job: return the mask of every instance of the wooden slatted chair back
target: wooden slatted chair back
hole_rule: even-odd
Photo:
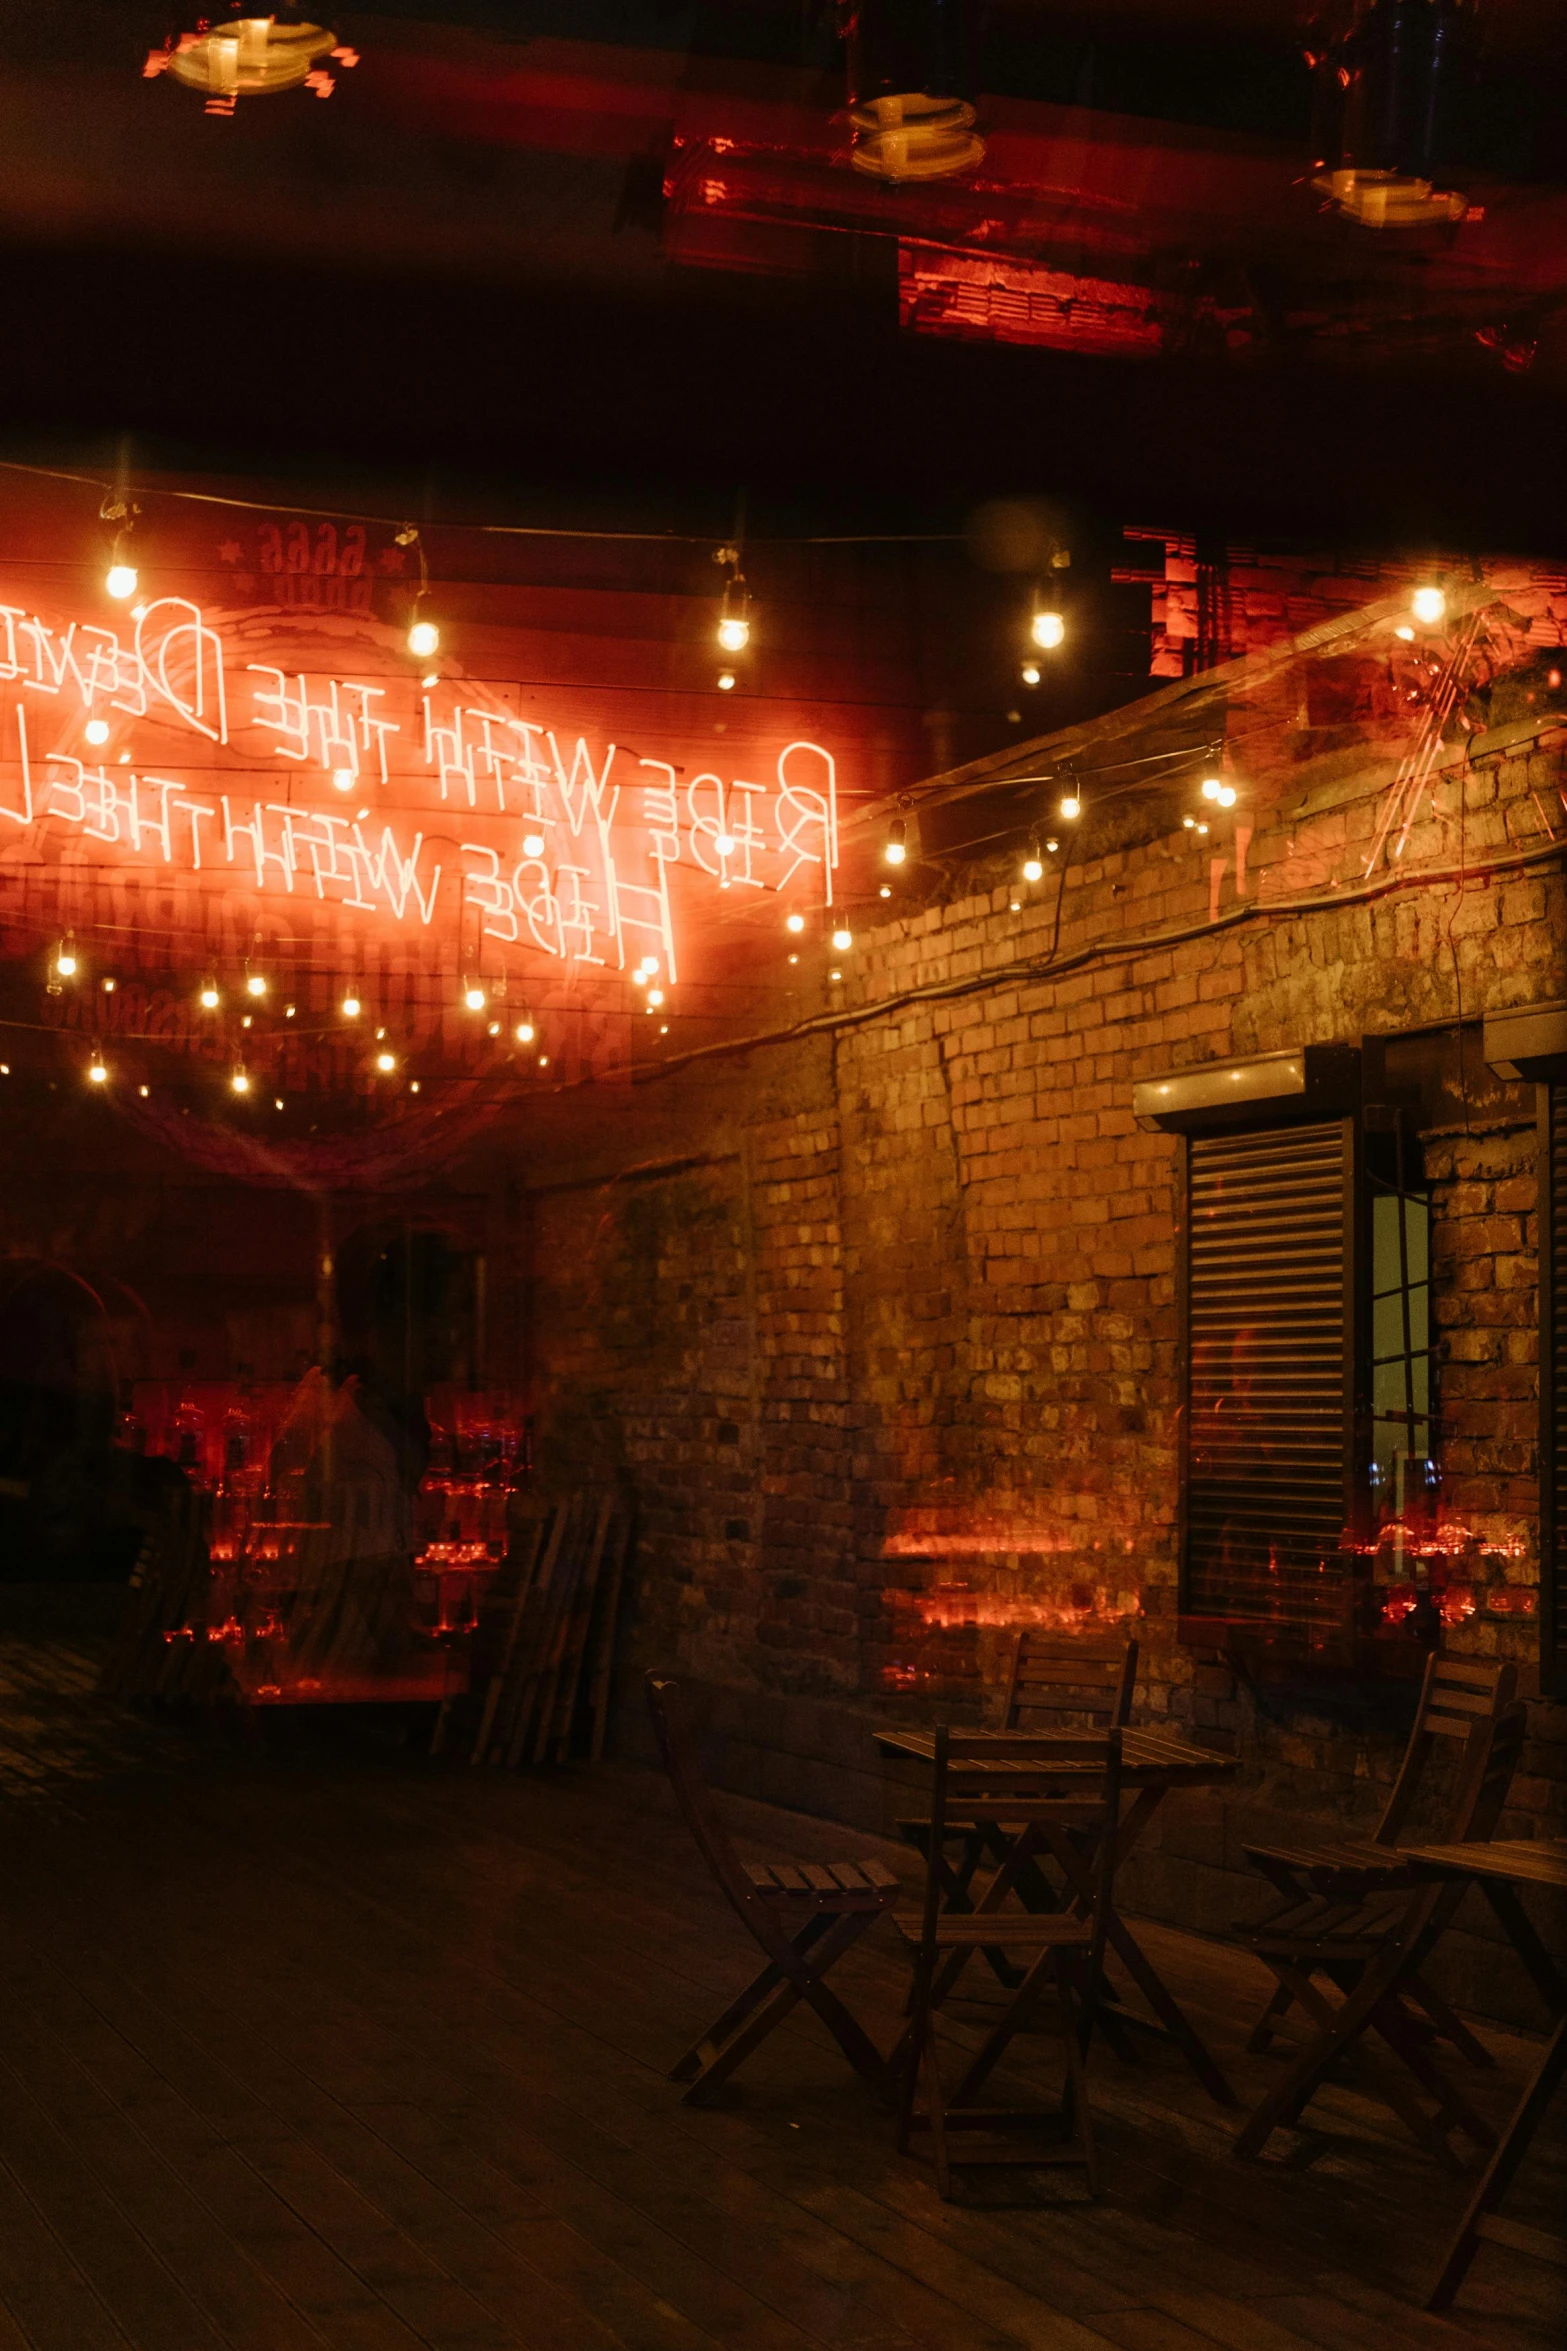
[[[726,1896],[743,1916],[752,1911],[757,1901],[756,1891],[719,1817],[697,1755],[696,1742],[683,1689],[675,1680],[649,1674],[645,1682],[658,1745],[683,1815],[697,1845]]]
[[[1433,1759],[1444,1741],[1463,1740],[1458,1769],[1457,1816],[1467,1816],[1480,1801],[1499,1724],[1514,1705],[1518,1675],[1514,1664],[1455,1658],[1436,1653],[1428,1660],[1409,1743],[1373,1840],[1390,1846],[1400,1841]],[[1453,1819],[1446,1824],[1443,1841],[1462,1841],[1470,1833]]]
[[[955,1733],[943,1724],[935,1733],[930,1843],[928,1847],[922,1937],[926,1950],[934,1954],[944,1879],[939,1860],[948,1823],[997,1813],[1010,1823],[1023,1821],[1092,1833],[1095,1852],[1090,1978],[1095,1984],[1102,1960],[1116,1857],[1122,1793],[1123,1737],[1121,1728],[1052,1739],[1047,1762],[1042,1763],[1038,1743],[1024,1732],[1015,1736]],[[1034,1766],[1038,1775],[1020,1773],[1001,1788],[994,1766],[1005,1763]]]
[[[1011,1731],[1044,1726],[1034,1719],[1045,1712],[1058,1719],[1063,1713],[1094,1718],[1094,1722],[1124,1727],[1130,1719],[1139,1656],[1137,1641],[1108,1640],[1027,1628],[1020,1633],[1014,1652],[1002,1723]]]

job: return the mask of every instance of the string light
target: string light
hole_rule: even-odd
[[[332,782],[335,789],[341,793],[347,794],[353,789],[356,779],[354,771],[348,768],[338,768],[333,771]]]
[[[1031,636],[1034,644],[1044,650],[1056,650],[1063,644],[1065,635],[1065,623],[1061,614],[1053,610],[1035,610],[1031,625]]]
[[[421,1082],[416,1079],[410,1081],[409,1088],[410,1093],[417,1094],[421,1092]]]
[[[1415,589],[1411,598],[1411,607],[1415,620],[1423,625],[1434,626],[1444,618],[1447,607],[1446,596],[1440,588],[1433,585],[1422,585]]]
[[[209,978],[203,983],[199,992],[198,1000],[201,1007],[209,1011],[217,1009],[221,1001],[220,992],[214,980]]]
[[[841,982],[842,978],[842,971],[836,968],[829,971],[828,977],[830,982],[836,984]]]
[[[251,1089],[251,1079],[246,1069],[241,1064],[232,1071],[230,1079],[231,1090],[236,1094],[242,1096],[248,1094]]]
[[[785,917],[785,929],[792,934],[801,934],[805,928],[805,917],[800,911],[792,911]]]
[[[93,1050],[93,1056],[87,1068],[86,1075],[90,1083],[100,1086],[107,1084],[109,1074],[108,1069],[102,1058],[101,1051],[96,1045]]]
[[[437,624],[425,617],[416,617],[410,625],[407,638],[408,650],[420,659],[431,657],[439,650],[440,634]]]
[[[463,1000],[464,1008],[471,1012],[482,1012],[486,1007],[488,1000],[487,992],[481,983],[470,979],[464,983]]]
[[[545,848],[545,840],[542,833],[534,830],[524,833],[522,841],[522,849],[524,856],[531,858],[541,857]]]
[[[267,994],[269,984],[267,979],[262,973],[250,972],[246,979],[246,990],[252,998],[262,998]]]
[[[440,644],[440,629],[422,610],[429,591],[428,565],[421,534],[416,526],[405,524],[395,535],[395,544],[401,547],[412,547],[417,554],[420,577],[414,596],[406,642],[409,652],[418,659],[427,660],[438,652]]]
[[[893,893],[890,884],[882,883],[879,887],[878,894],[879,898],[886,900],[891,898]]]
[[[737,683],[736,674],[731,670],[725,669],[719,672],[716,679],[716,684],[719,691],[728,693],[734,689]]]
[[[650,1009],[656,1009],[664,1004],[665,998],[664,991],[653,987],[649,992],[647,1001]]]
[[[137,1089],[139,1097],[145,1099],[150,1097],[150,1089],[147,1084],[141,1083]]]
[[[1060,801],[1058,814],[1067,821],[1077,820],[1081,813],[1081,800],[1076,794],[1069,794]]]
[[[1395,627],[1394,634],[1400,640],[1407,643],[1413,641],[1416,633],[1413,627],[1406,624]]]
[[[545,1054],[541,1054],[538,1058],[537,1065],[540,1070],[546,1069],[549,1065],[549,1056]]]
[[[905,863],[907,855],[906,830],[905,820],[899,818],[893,820],[889,827],[888,836],[884,851],[885,863],[899,868]]]
[[[831,943],[836,951],[845,952],[852,948],[853,942],[852,932],[845,926],[841,926],[833,931]]]
[[[1226,784],[1221,787],[1217,797],[1219,806],[1227,809],[1235,806],[1238,795],[1235,787]]]
[[[106,593],[115,600],[125,601],[135,594],[138,584],[138,574],[135,567],[118,560],[111,563],[106,573],[104,582]]]
[[[283,1097],[274,1097],[274,1109],[281,1112],[285,1106]]]
[[[722,858],[727,858],[735,854],[736,842],[733,836],[726,831],[721,831],[714,838],[714,851]]]
[[[1033,884],[1038,883],[1043,877],[1044,867],[1038,844],[1032,843],[1022,866],[1022,874],[1024,881]]]
[[[296,1015],[296,1007],[292,1004],[287,1004],[284,1009],[284,1017],[287,1019],[293,1019]]]
[[[727,569],[716,632],[717,642],[722,650],[734,655],[748,648],[751,633],[746,585],[740,566],[740,553],[738,547],[726,546],[715,551],[715,561]]]
[[[516,1042],[526,1045],[534,1041],[536,1033],[535,1025],[529,1016],[525,1015],[517,1024],[515,1031]]]
[[[351,990],[341,1000],[341,1011],[344,1017],[350,1019],[358,1018],[362,1010],[362,1002],[358,995]]]
[[[98,747],[107,743],[110,735],[109,723],[101,718],[92,718],[87,721],[84,730],[85,739],[91,746]]]
[[[1222,779],[1215,776],[1210,776],[1203,779],[1200,788],[1202,799],[1213,802],[1219,801],[1223,788]]]
[[[1024,664],[1021,671],[1021,681],[1030,688],[1037,687],[1041,681],[1041,672],[1037,664],[1030,662]]]
[[[378,1071],[384,1074],[390,1074],[395,1071],[397,1064],[396,1055],[389,1050],[383,1050],[375,1056],[375,1065]]]
[[[497,1020],[492,1020],[487,1026],[487,1034],[492,1037],[498,1037],[501,1032],[501,1023]]]
[[[54,960],[54,972],[59,979],[69,979],[76,976],[79,968],[73,933],[68,933],[57,948]]]

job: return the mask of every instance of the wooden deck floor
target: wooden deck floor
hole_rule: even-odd
[[[87,1656],[0,1643],[0,2351],[419,2351],[800,2351],[820,2343],[855,2351],[1341,2350],[1469,2343],[1557,2351],[1567,2319],[1567,2279],[1487,2247],[1451,2323],[1423,2316],[1413,2299],[1463,2194],[1346,2088],[1273,2163],[1240,2167],[1226,2153],[1231,2126],[1158,2040],[1132,2069],[1098,2055],[1094,2096],[1111,2185],[1098,2205],[1046,2175],[1008,2176],[1005,2206],[945,2207],[922,2166],[895,2156],[887,2120],[810,2019],[777,2033],[717,2110],[682,2108],[663,2070],[748,1972],[748,1946],[705,1879],[660,1779],[624,1766],[529,1779],[443,1766],[347,1725],[248,1743],[111,1714],[92,1698]],[[1261,2091],[1269,2065],[1239,2053],[1260,1981],[1230,1952],[1154,1928],[1148,1942],[1245,2090]],[[866,1846],[824,1825],[738,1803],[728,1808],[751,1852],[809,1859]],[[893,2035],[902,1983],[889,1930],[838,1978],[880,2037]],[[1536,2218],[1567,2178],[1558,2130],[1529,2180]],[[1505,2111],[1530,2045],[1497,2033],[1501,2071],[1483,2095]],[[1041,2035],[1015,2072],[1053,2072],[1053,2046]]]

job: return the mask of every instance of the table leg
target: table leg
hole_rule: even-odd
[[[1567,1984],[1529,1918],[1516,1888],[1510,1883],[1486,1877],[1477,1879],[1551,2015],[1560,2015],[1567,2010]]]
[[[1567,2016],[1562,2016],[1514,2116],[1494,2152],[1447,2253],[1443,2265],[1425,2305],[1430,2310],[1449,2308],[1484,2236],[1484,2221],[1501,2199],[1515,2175],[1556,2090],[1567,2073]]]

